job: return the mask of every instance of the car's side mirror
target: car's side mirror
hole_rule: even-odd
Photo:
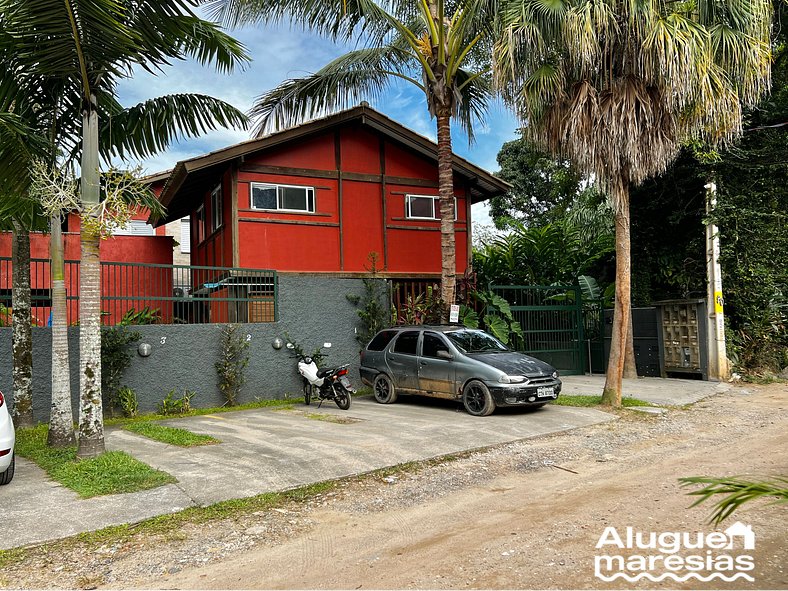
[[[449,351],[445,350],[438,350],[437,353],[437,357],[441,359],[449,360],[453,359],[453,356]]]

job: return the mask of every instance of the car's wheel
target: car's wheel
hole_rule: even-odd
[[[0,485],[4,485],[9,484],[12,480],[14,475],[15,467],[15,458],[16,457],[12,456],[11,464],[9,466],[4,472],[0,473]]]
[[[392,381],[388,375],[381,373],[375,379],[373,386],[374,399],[381,404],[389,404],[395,402],[397,399],[397,395]]]
[[[315,387],[306,381],[304,381],[303,391],[304,393],[304,403],[309,406],[313,397],[313,388]]]
[[[342,387],[336,389],[335,401],[338,407],[342,410],[347,410],[351,407],[352,398],[349,392],[348,392]]]
[[[467,412],[474,416],[486,416],[492,413],[495,409],[495,405],[491,393],[485,384],[477,380],[472,380],[467,383],[463,389],[462,398],[463,404]]]

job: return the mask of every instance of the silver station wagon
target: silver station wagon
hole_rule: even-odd
[[[538,407],[558,398],[562,385],[556,370],[549,364],[524,354],[510,350],[494,337],[483,331],[456,326],[404,326],[386,329],[378,333],[361,353],[360,372],[362,381],[372,387],[376,401],[385,404],[395,402],[399,394],[415,394],[461,401],[469,414],[476,416],[488,416],[498,407],[523,406]]]

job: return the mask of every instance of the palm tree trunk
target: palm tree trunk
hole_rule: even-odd
[[[628,339],[629,328],[631,320],[630,284],[631,280],[630,265],[630,232],[629,199],[628,188],[625,187],[617,208],[615,219],[616,290],[612,332],[611,347],[602,399],[603,404],[613,406],[621,406],[622,384]]]
[[[13,269],[12,283],[12,346],[13,368],[14,416],[17,427],[34,427],[32,400],[32,332],[29,230],[21,223],[13,219],[12,265]]]
[[[62,447],[74,445],[75,441],[71,400],[71,390],[69,356],[67,309],[64,258],[60,216],[53,216],[51,220],[50,249],[52,284],[52,398],[48,437],[48,445],[55,447]]]
[[[455,303],[456,250],[455,243],[455,212],[451,139],[450,126],[450,114],[438,112],[437,121],[438,155],[438,173],[440,204],[441,255],[441,297],[446,307]],[[448,318],[448,308],[443,308],[440,321],[445,322]]]
[[[637,371],[636,360],[634,350],[634,335],[631,308],[630,310],[628,329],[627,345],[625,351],[625,357],[623,377],[627,379],[634,379],[638,377]]]
[[[95,106],[95,97],[91,97],[91,102],[83,114],[83,148],[81,166],[81,199],[83,210],[81,229],[80,295],[79,302],[80,328],[80,397],[78,458],[94,457],[105,451],[103,427],[103,415],[101,391],[101,350],[100,308],[101,294],[100,287],[99,234],[94,224],[85,223],[89,217],[97,215],[96,208],[99,202],[99,188],[100,176],[98,160],[98,116]]]

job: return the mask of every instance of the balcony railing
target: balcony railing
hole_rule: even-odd
[[[276,272],[271,270],[219,267],[110,262],[101,262],[101,293],[102,323],[106,325],[125,323],[180,323],[273,322],[278,320],[278,285]],[[49,323],[51,307],[51,284],[50,263],[49,259],[32,259],[31,264],[31,301],[34,325],[44,326]],[[79,319],[79,261],[66,261],[65,277],[68,322],[75,325]],[[8,324],[10,320],[12,277],[11,258],[0,258],[0,324]]]

